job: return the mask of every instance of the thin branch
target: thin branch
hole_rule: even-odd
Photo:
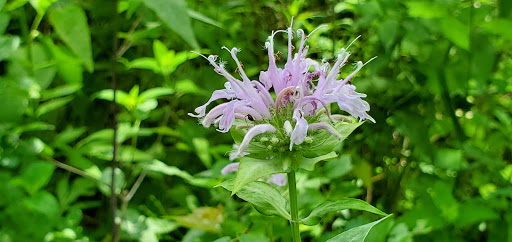
[[[121,46],[117,52],[117,56],[120,57],[130,48],[132,43],[130,42],[128,37],[132,35],[135,30],[140,23],[142,19],[142,16],[139,16],[134,22],[131,27],[128,33],[127,34],[126,39],[125,37],[121,45]]]
[[[112,170],[111,185],[110,203],[111,213],[112,235],[112,242],[119,242],[119,229],[118,225],[116,221],[117,203],[117,196],[115,188],[115,177],[117,166],[117,154],[118,150],[117,135],[118,128],[116,95],[117,83],[116,77],[117,71],[117,65],[118,37],[118,28],[119,30],[118,21],[118,0],[115,0],[114,4],[113,25],[113,38],[112,63],[112,70],[111,68],[112,75],[113,103],[112,102],[113,122],[113,129],[114,133],[113,142],[113,156],[111,166]]]
[[[77,168],[74,167],[61,162],[45,154],[39,153],[40,157],[47,161],[51,162],[52,163],[58,167],[70,172],[81,176],[92,180],[98,183],[109,186],[111,186],[105,182],[94,177]]]

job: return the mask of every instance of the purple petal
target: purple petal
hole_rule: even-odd
[[[338,139],[340,139],[340,135],[332,126],[328,124],[323,122],[318,122],[320,123],[315,123],[311,124],[308,126],[308,130],[313,130],[322,129],[326,130],[336,137]]]
[[[290,151],[292,150],[293,144],[298,145],[302,144],[304,140],[307,135],[308,125],[307,121],[304,118],[302,113],[299,109],[295,109],[293,117],[295,121],[296,119],[296,124],[291,136],[290,141],[291,139],[290,146]]]
[[[277,174],[272,174],[272,176],[267,182],[267,183],[272,184],[283,187],[284,186],[285,186],[287,182],[286,178],[284,174],[279,173]]]
[[[235,163],[231,163],[225,166],[221,171],[222,175],[225,176],[229,173],[232,172],[237,172],[239,167],[240,162],[233,162]]]
[[[273,126],[269,124],[260,124],[251,128],[246,134],[243,139],[237,152],[237,156],[240,157],[242,153],[247,147],[252,139],[257,135],[264,133],[269,132],[273,133],[276,132],[276,128]]]

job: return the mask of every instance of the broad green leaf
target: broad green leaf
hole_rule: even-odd
[[[350,209],[359,210],[365,211],[384,216],[388,215],[387,214],[378,209],[362,200],[350,198],[347,198],[339,200],[330,202],[332,201],[325,202],[314,208],[310,215],[300,221],[306,225],[312,226],[318,224],[323,216],[328,213],[335,212],[346,209]]]
[[[370,242],[374,242],[385,241],[385,237],[389,230],[389,226],[388,226],[391,221],[392,214],[391,214],[377,221],[353,228],[342,233],[328,240],[328,242],[363,242],[367,241]]]
[[[35,114],[37,118],[38,117],[45,114],[58,109],[64,106],[68,103],[73,100],[74,97],[61,97],[63,98],[58,98],[47,101],[39,105],[38,109],[37,107]]]
[[[464,159],[463,160],[463,155],[462,150],[448,149],[438,149],[435,155],[435,163],[436,167],[457,171],[461,170],[462,169],[467,165]]]
[[[155,12],[165,25],[176,33],[182,38],[193,48],[198,49],[199,46],[193,33],[185,1],[183,0],[175,0],[171,1],[163,0],[143,0],[144,4],[150,9]]]
[[[43,187],[49,182],[54,170],[55,170],[55,166],[51,163],[42,161],[38,161],[30,164],[27,168],[23,170],[21,176],[17,177],[13,182],[18,185],[22,186],[29,194],[33,194]]]
[[[113,148],[111,143],[99,142],[92,142],[88,144],[80,148],[80,149],[84,154],[103,160],[107,161],[111,161],[113,157]],[[131,146],[119,146],[117,159],[121,162],[144,162],[152,160],[153,156],[147,152],[137,149]]]
[[[1,61],[10,57],[13,52],[19,47],[20,43],[20,38],[16,36],[11,37],[9,36],[0,36],[0,61]]]
[[[312,158],[306,158],[299,155],[296,157],[298,165],[298,167],[309,171],[313,171],[316,163],[320,162],[319,161],[331,159],[336,157],[338,156],[334,151],[324,155]]]
[[[251,182],[256,181],[261,177],[268,176],[272,174],[281,173],[285,173],[290,169],[291,163],[290,159],[286,158],[261,159],[253,158],[245,156],[241,158],[239,168],[233,186],[231,190],[233,195],[239,191],[247,184]]]
[[[277,189],[267,183],[263,182],[255,181],[257,182],[252,182],[244,186],[235,193],[240,198],[250,203],[261,213],[268,216],[277,215],[289,220],[292,218],[286,209],[287,200],[283,197]],[[223,182],[215,187],[222,187],[228,190],[233,192],[234,190],[235,181],[233,179]]]
[[[451,41],[456,45],[462,49],[469,50],[469,36],[470,32],[469,27],[462,23],[454,17],[446,18],[441,19],[441,29],[444,35]]]
[[[210,179],[195,177],[191,175],[187,172],[180,169],[174,166],[170,166],[158,160],[152,160],[147,166],[148,170],[160,173],[171,176],[177,176],[183,179],[189,183],[193,185],[206,188],[210,188],[219,183],[218,182]]]
[[[74,4],[58,4],[49,9],[48,14],[49,20],[55,31],[66,45],[82,60],[86,68],[89,72],[93,72],[94,68],[94,63],[92,55],[91,38],[89,28],[87,21],[87,17],[83,9]]]

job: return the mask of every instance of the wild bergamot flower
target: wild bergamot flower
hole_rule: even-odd
[[[272,32],[265,44],[269,58],[269,65],[268,70],[260,72],[259,80],[252,80],[246,75],[242,63],[238,60],[237,54],[241,49],[221,47],[229,51],[237,66],[236,73],[240,74],[241,80],[236,78],[226,70],[225,62],[219,61],[217,55],[202,56],[208,60],[216,72],[227,79],[223,89],[214,91],[210,99],[203,105],[195,109],[196,114],[188,114],[194,117],[198,117],[204,127],[216,126],[219,132],[228,132],[231,128],[235,140],[238,144],[238,148],[231,154],[231,158],[239,157],[250,154],[270,159],[275,156],[290,151],[299,152],[306,157],[325,154],[332,151],[332,147],[322,147],[322,143],[327,139],[342,138],[336,127],[343,123],[351,123],[355,121],[345,116],[330,113],[328,105],[335,102],[341,110],[345,111],[360,121],[368,119],[375,123],[373,118],[366,113],[370,110],[369,104],[362,99],[367,95],[355,91],[356,87],[349,82],[354,76],[365,64],[360,61],[355,63],[356,68],[353,72],[344,78],[340,78],[340,69],[348,63],[350,52],[343,47],[339,53],[335,62],[332,66],[326,62],[318,62],[306,57],[309,47],[305,45],[308,38],[314,31],[307,36],[301,28],[296,31],[296,36],[301,39],[297,49],[292,44],[294,33],[291,26],[286,30],[280,30]],[[280,57],[274,51],[274,37],[279,33],[286,33],[288,37],[288,50],[286,62],[283,69],[277,66],[276,59]],[[229,101],[213,107],[207,114],[206,109],[212,102],[219,99],[225,99]]]

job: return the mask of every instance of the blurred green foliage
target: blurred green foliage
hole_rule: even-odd
[[[317,164],[314,172],[301,171],[297,174],[300,214],[304,218],[319,204],[349,197],[364,199],[384,212],[395,214],[383,223],[350,229],[380,219],[378,215],[357,211],[329,213],[315,225],[300,227],[305,241],[343,240],[348,233],[356,234],[366,241],[385,239],[389,241],[512,241],[512,77],[512,0],[450,0],[408,1],[404,0],[280,1],[119,0],[117,8],[117,24],[115,1],[83,0],[0,0],[0,195],[0,241],[109,241],[112,234],[108,201],[112,172],[116,177],[121,239],[127,241],[260,241],[290,241],[288,223],[280,218],[261,215],[249,204],[214,186],[232,177],[223,178],[219,171],[229,162],[226,153],[231,150],[231,137],[200,126],[186,114],[206,101],[213,90],[221,88],[224,81],[206,62],[190,51],[219,54],[221,58],[229,59],[228,53],[220,51],[221,46],[242,48],[240,57],[248,75],[257,78],[268,62],[263,43],[271,31],[286,28],[294,15],[294,26],[311,31],[321,24],[328,24],[309,40],[311,58],[332,60],[337,51],[361,35],[351,48],[353,61],[379,57],[361,71],[353,82],[359,92],[366,93],[376,124],[365,124],[335,150],[340,157]],[[109,167],[112,156],[111,61],[114,33],[120,38],[118,55],[119,151],[120,167],[114,171]],[[285,39],[277,37],[277,49],[285,53]],[[352,70],[345,67],[342,76]]]

